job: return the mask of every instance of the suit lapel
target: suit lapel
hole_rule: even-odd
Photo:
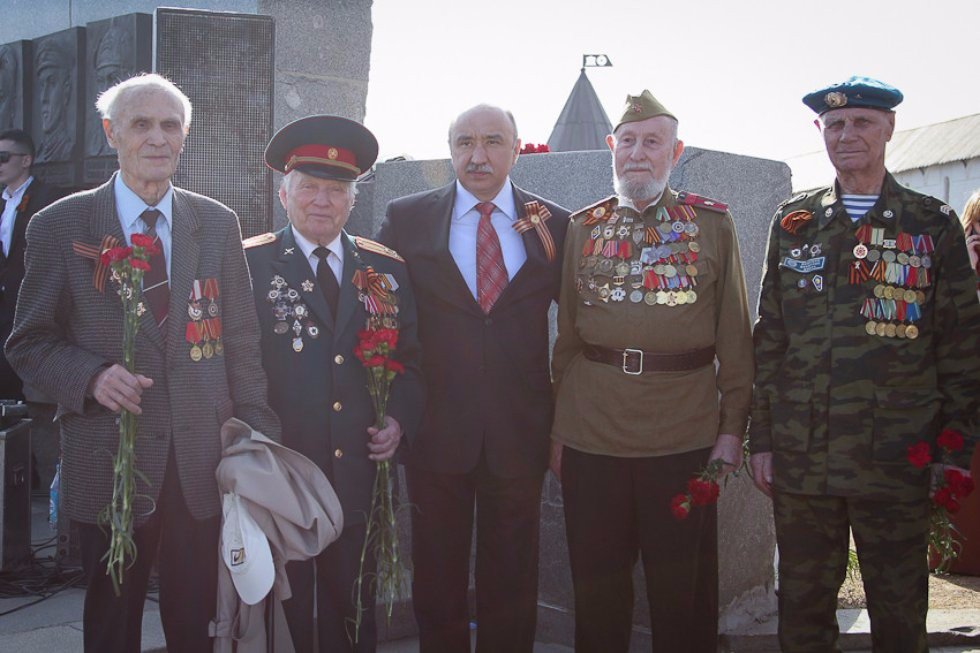
[[[360,304],[356,295],[357,291],[353,282],[353,275],[358,266],[359,256],[353,243],[347,234],[342,232],[340,238],[345,251],[343,270],[340,282],[340,292],[338,300],[338,314],[335,329],[335,335],[342,334]]]
[[[449,248],[450,233],[456,190],[456,181],[428,197],[430,204],[423,207],[421,219],[428,222],[418,232],[424,234],[434,234],[432,256],[437,262],[439,275],[446,288],[444,298],[453,302],[459,306],[482,314],[482,310],[470,290]]]
[[[530,229],[521,234],[526,254],[526,260],[517,273],[504,289],[494,306],[494,310],[499,306],[504,306],[551,283],[550,265],[547,261],[543,246],[535,229]],[[526,217],[525,203],[533,199],[515,185],[513,189],[518,220]]]
[[[174,187],[171,232],[170,291],[170,302],[166,327],[169,343],[169,350],[172,355],[178,356],[184,339],[185,318],[187,305],[197,273],[200,253],[199,231],[200,227],[199,217],[193,206],[180,190]],[[161,334],[149,311],[143,315],[142,326],[147,329],[147,336],[163,345]]]
[[[319,287],[314,270],[295,241],[291,227],[287,225],[283,231],[280,240],[280,250],[277,259],[272,262],[272,266],[276,273],[285,279],[289,287],[299,292],[304,302],[310,309],[324,329],[330,331],[334,329],[334,320],[328,305]],[[309,281],[313,284],[311,290],[305,290],[303,286],[305,281]]]

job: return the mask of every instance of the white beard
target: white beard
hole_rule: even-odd
[[[667,178],[644,181],[625,179],[620,179],[614,169],[614,188],[617,194],[628,199],[635,204],[638,205],[649,200],[653,200],[659,197],[666,188],[668,179]]]

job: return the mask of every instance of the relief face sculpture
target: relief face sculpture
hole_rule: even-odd
[[[87,156],[108,156],[114,154],[106,141],[98,112],[94,110],[94,101],[101,93],[117,83],[134,75],[131,35],[114,20],[100,40],[92,58],[92,67],[91,72],[94,76],[94,94],[89,98],[88,117],[85,152]]]
[[[41,43],[36,57],[37,85],[36,96],[38,100],[41,129],[41,135],[36,162],[41,163],[49,161],[65,161],[70,159],[75,141],[74,113],[70,107],[74,62],[65,44],[56,39],[47,39]]]
[[[0,131],[20,126],[14,124],[16,113],[16,102],[19,94],[18,83],[18,61],[14,48],[8,45],[2,45],[0,49]]]

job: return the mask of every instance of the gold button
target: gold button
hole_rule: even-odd
[[[345,358],[341,355],[340,354],[336,355],[334,359],[335,363],[339,365],[344,363]]]
[[[333,409],[336,413],[341,411],[343,407],[341,402],[338,401],[333,404]]]
[[[334,451],[335,458],[339,459],[343,457],[343,455],[344,455],[342,450],[338,448]]]

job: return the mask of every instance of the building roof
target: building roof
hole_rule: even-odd
[[[561,112],[547,143],[551,152],[562,152],[606,149],[605,137],[612,132],[612,126],[583,68]]]
[[[895,132],[886,150],[886,167],[890,172],[895,173],[958,161],[964,161],[980,157],[980,113],[917,128]],[[796,156],[786,160],[792,171],[792,183],[795,193],[828,185],[835,175],[825,151],[819,151]]]

